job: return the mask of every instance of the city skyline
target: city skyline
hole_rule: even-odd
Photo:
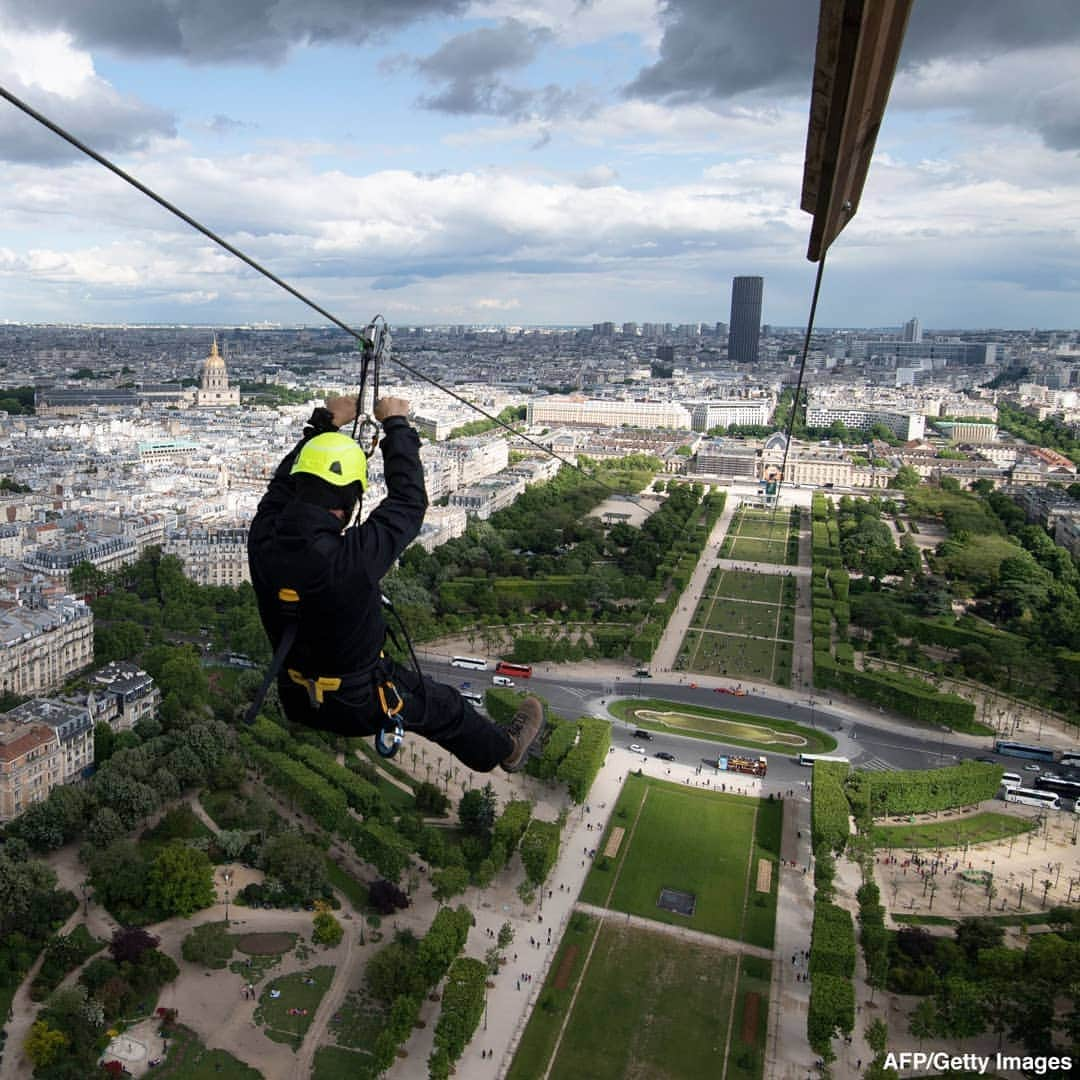
[[[187,1],[139,9],[0,0],[0,82],[351,323],[365,322],[378,309],[394,324],[576,326],[602,319],[711,324],[727,318],[732,276],[759,275],[768,279],[762,322],[795,327],[805,323],[814,267],[804,259],[810,219],[798,209],[817,7],[788,0],[714,5],[695,0],[598,2],[421,0],[407,7],[327,0],[316,8],[253,2],[224,23]],[[1019,10],[1006,3],[916,5],[860,212],[831,253],[816,323],[821,327],[892,327],[917,312],[923,327],[1064,328],[1073,323],[1075,189],[1078,89],[1048,72],[1077,70],[1079,30],[1067,4],[1044,0]],[[307,310],[1,101],[0,273],[10,322],[310,325]]]

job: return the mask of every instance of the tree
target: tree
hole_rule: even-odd
[[[365,970],[365,977],[368,987],[375,998],[388,1005],[400,996],[422,996],[427,988],[419,968],[417,949],[395,941],[384,948],[368,960]]]
[[[160,939],[142,928],[134,927],[121,927],[114,932],[109,948],[110,953],[117,964],[126,963],[137,964],[142,956],[147,950],[156,948],[159,943]]]
[[[49,1066],[60,1057],[70,1044],[70,1040],[64,1032],[51,1028],[48,1023],[42,1020],[37,1020],[32,1025],[23,1045],[24,1051],[37,1070]]]
[[[322,894],[326,881],[326,866],[323,853],[301,834],[294,831],[287,831],[270,838],[264,843],[260,855],[260,860],[267,875],[280,882],[285,892],[291,896],[301,900],[310,900]]]
[[[154,910],[165,917],[177,915],[188,917],[196,911],[214,904],[213,867],[206,853],[180,844],[171,844],[162,850],[153,862],[147,880],[147,900]]]
[[[432,872],[431,877],[434,898],[438,901],[443,902],[463,893],[469,884],[470,876],[468,870],[463,867],[450,866]]]
[[[384,879],[378,879],[369,886],[369,904],[381,915],[392,915],[397,909],[405,910],[409,905],[409,900],[405,893],[394,883]]]
[[[918,487],[921,482],[921,478],[919,474],[912,466],[906,465],[902,465],[894,476],[890,480],[888,486],[892,488],[904,490],[910,490]]]
[[[313,942],[329,948],[338,945],[343,937],[344,931],[339,921],[329,911],[321,911],[316,913],[314,917]]]
[[[910,1031],[919,1041],[920,1049],[925,1039],[934,1037],[937,1027],[937,1010],[933,999],[927,998],[922,998],[911,1015],[910,1024]]]
[[[459,818],[463,831],[468,834],[486,838],[490,837],[495,821],[497,806],[496,797],[490,781],[483,789],[471,789],[464,794],[459,802],[458,809]]]

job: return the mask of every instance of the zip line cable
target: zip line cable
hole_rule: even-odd
[[[797,381],[787,428],[784,451],[774,507],[779,504],[779,497],[786,477],[787,463],[793,435],[794,426],[800,402],[800,397],[819,296],[826,256],[824,252],[818,264],[808,321]]]
[[[212,241],[361,343],[365,341],[364,334],[349,325],[254,259],[169,201],[81,140],[0,85],[0,96],[20,110]],[[516,430],[511,425],[391,354],[389,359],[414,377],[433,386],[507,431],[601,486],[615,493],[622,494],[619,490],[558,453]],[[628,495],[629,500],[637,502],[636,496]]]

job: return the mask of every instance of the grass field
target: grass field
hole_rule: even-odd
[[[533,1010],[508,1073],[507,1080],[533,1080],[542,1075],[552,1054],[572,998],[598,927],[599,921],[576,912],[571,918],[556,954],[550,966],[549,973],[538,1004]]]
[[[306,972],[295,972],[285,976],[269,980],[260,997],[254,1020],[264,1026],[267,1038],[288,1044],[298,1049],[313,1019],[319,1003],[332,981],[334,970],[333,966],[318,966]],[[275,990],[281,993],[276,999],[271,996]],[[301,1010],[291,1015],[290,1010]]]
[[[663,934],[608,924],[600,930],[591,960],[582,977],[582,985],[549,1075],[555,1080],[622,1080],[627,1077],[677,1077],[683,1080],[721,1076],[736,963],[736,957]],[[516,1074],[521,1077],[543,1075],[542,1071]]]
[[[679,651],[679,669],[699,673],[775,682],[781,685],[790,685],[792,642],[735,636],[718,632],[690,629],[684,638]]]
[[[918,824],[873,827],[872,836],[874,847],[895,849],[957,847],[966,844],[984,843],[1022,834],[1035,828],[1035,818],[1023,818],[991,812],[983,812],[968,817]]]
[[[208,1050],[192,1030],[182,1025],[175,1025],[170,1036],[166,1061],[152,1071],[151,1075],[167,1080],[262,1080],[262,1074],[239,1060],[225,1050],[219,1049]]]
[[[328,853],[325,858],[327,881],[344,895],[356,911],[360,912],[366,908],[368,901],[368,889],[366,885],[353,877],[337,864]]]
[[[771,978],[771,966],[768,961],[754,957],[743,957],[740,966],[738,986],[738,997],[734,1014],[734,1026],[730,1039],[730,1045],[725,1080],[760,1080],[763,1074],[768,1022],[768,1007]],[[748,1007],[748,998],[752,993],[758,995],[757,1022],[754,1038],[747,1040],[745,1015]]]
[[[735,600],[756,601],[775,604],[781,602],[784,582],[788,580],[777,574],[764,574],[735,570],[717,569],[711,571],[705,590],[707,596],[722,597]]]
[[[654,780],[632,775],[628,778],[607,829],[621,825],[628,830],[619,854],[611,859],[598,858],[592,866],[581,894],[581,900],[658,921],[738,940],[742,933],[745,890],[758,801]],[[697,902],[693,915],[683,916],[656,906],[663,887],[694,893]],[[604,850],[607,835],[597,848]]]
[[[791,635],[784,632],[786,626],[779,606],[757,602],[744,602],[725,599],[707,599],[700,602],[692,625],[709,629],[772,638],[776,637],[787,638]]]
[[[726,539],[721,553],[727,557],[735,560],[782,565],[787,565],[787,544],[785,540],[766,540],[753,537],[739,537]]]
[[[371,1066],[372,1059],[369,1055],[338,1047],[324,1046],[316,1050],[311,1080],[373,1080],[378,1075]]]
[[[675,730],[682,732],[693,732],[698,736],[755,749],[772,750],[795,748],[804,753],[831,753],[837,746],[836,740],[828,734],[788,721],[718,709],[691,706],[652,699],[624,699],[611,703],[609,709],[613,714],[632,725],[658,731]]]

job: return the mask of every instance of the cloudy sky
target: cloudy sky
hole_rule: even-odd
[[[601,321],[727,321],[733,274],[765,276],[764,319],[780,326],[804,324],[815,267],[805,259],[810,220],[799,204],[817,11],[810,0],[59,0],[0,0],[0,83],[349,321],[363,322],[379,310],[393,323],[567,324]],[[859,214],[830,252],[818,317],[820,326],[886,326],[918,315],[926,328],[1080,326],[1080,23],[1073,0],[917,0]],[[308,310],[0,99],[0,318],[29,321],[316,322]]]

